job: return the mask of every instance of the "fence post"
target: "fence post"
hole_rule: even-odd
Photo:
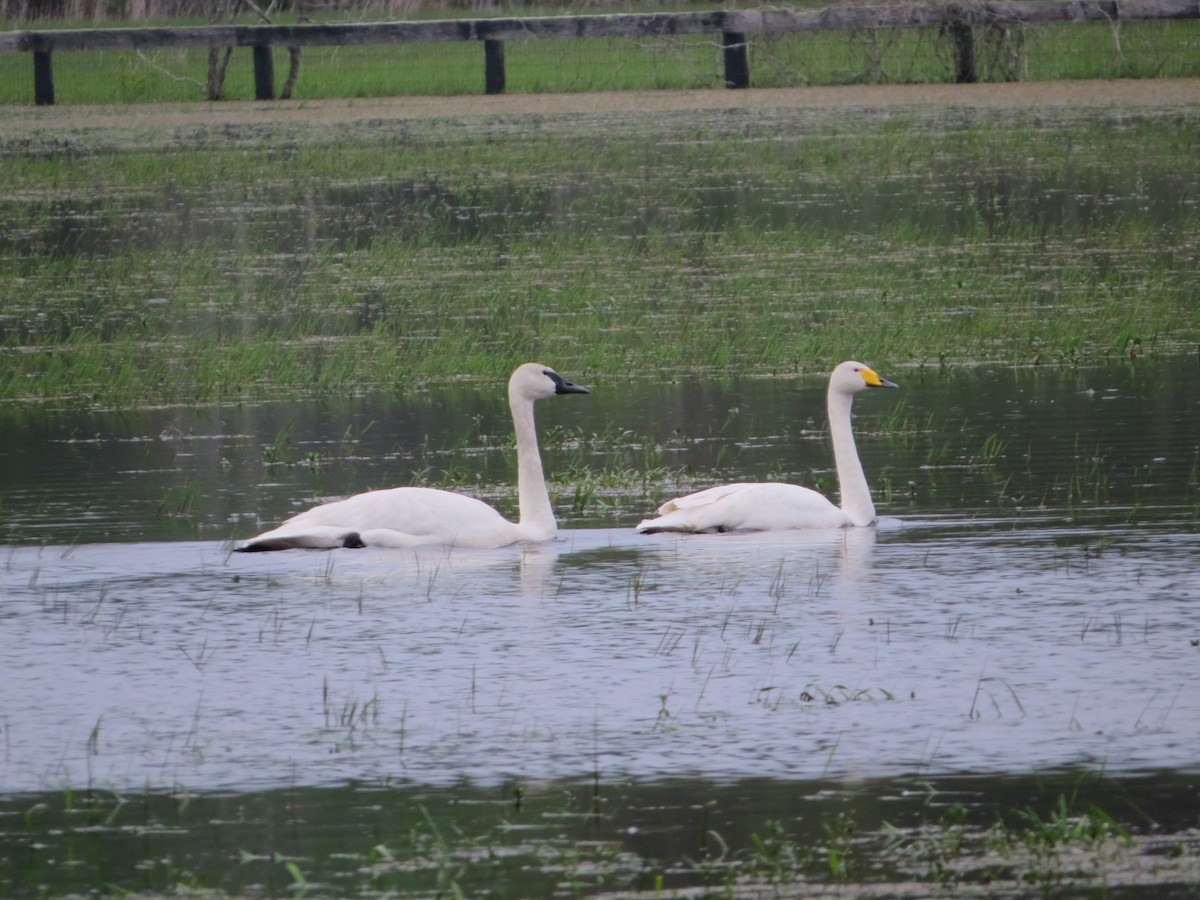
[[[501,94],[505,92],[506,86],[506,76],[504,60],[504,41],[485,38],[484,42],[485,58],[485,92],[489,95]]]
[[[733,89],[748,88],[750,84],[746,38],[745,34],[736,32],[723,32],[723,37],[725,76],[726,87]]]
[[[255,44],[253,48],[254,74],[255,80],[255,100],[273,100],[275,95],[274,82],[274,70],[271,46],[266,44]]]
[[[33,51],[35,105],[54,105],[55,97],[52,71],[51,54],[50,50],[37,50]]]
[[[977,79],[975,68],[975,63],[972,27],[963,23],[953,23],[948,26],[954,49],[955,75],[955,83],[960,84],[976,83]]]

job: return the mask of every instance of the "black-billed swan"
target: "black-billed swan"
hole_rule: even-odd
[[[508,393],[516,437],[519,522],[509,522],[488,504],[469,496],[432,488],[404,487],[367,492],[310,509],[235,547],[239,551],[262,551],[307,548],[317,549],[441,545],[492,549],[520,542],[542,542],[556,537],[557,527],[544,477],[534,421],[534,402],[558,394],[588,394],[588,390],[564,379],[552,369],[534,362],[518,366],[509,379]]]
[[[840,508],[813,489],[787,483],[734,483],[715,487],[668,501],[657,510],[657,517],[644,520],[636,527],[638,532],[649,534],[661,532],[707,533],[739,530],[762,531],[872,525],[876,520],[875,508],[855,445],[851,423],[851,406],[854,393],[871,388],[897,388],[896,384],[886,380],[861,362],[845,361],[831,372],[827,396],[827,408],[841,498]]]

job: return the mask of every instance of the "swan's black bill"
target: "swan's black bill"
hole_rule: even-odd
[[[572,393],[585,394],[589,393],[588,389],[574,384],[564,379],[554,371],[546,371],[545,374],[552,379],[556,387],[555,394],[570,394]]]

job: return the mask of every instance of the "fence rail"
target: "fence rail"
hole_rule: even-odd
[[[922,3],[856,7],[842,6],[809,11],[778,9],[732,10],[709,12],[591,15],[392,22],[382,23],[113,28],[78,30],[28,30],[0,32],[0,52],[30,52],[33,56],[35,104],[54,104],[51,54],[59,52],[168,49],[173,48],[254,48],[256,99],[274,99],[272,47],[295,49],[312,46],[381,45],[480,40],[485,46],[485,91],[498,94],[505,89],[503,42],[534,39],[623,38],[705,34],[719,36],[723,44],[726,86],[739,89],[750,86],[746,36],[816,31],[933,28],[945,29],[954,42],[956,81],[975,81],[971,30],[977,27],[1072,22],[1104,22],[1200,19],[1200,0],[996,0],[992,2]]]

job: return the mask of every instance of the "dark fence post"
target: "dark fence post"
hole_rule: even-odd
[[[485,92],[489,95],[501,94],[505,92],[506,86],[506,77],[504,59],[504,41],[485,38],[484,42],[485,58]]]
[[[724,32],[723,37],[725,76],[726,87],[734,89],[748,88],[750,84],[747,49],[745,34],[734,32]]]
[[[261,45],[255,44],[253,48],[255,87],[255,100],[271,100],[275,97],[273,60],[271,46],[265,44]]]
[[[955,73],[955,83],[960,84],[976,83],[977,79],[975,68],[975,62],[972,27],[962,23],[951,23],[948,28],[954,47]]]
[[[37,50],[33,52],[35,105],[54,105],[55,99],[52,71],[51,54],[49,50]]]

